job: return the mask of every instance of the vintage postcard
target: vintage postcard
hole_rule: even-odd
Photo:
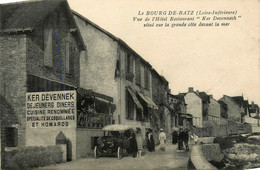
[[[136,169],[140,170],[171,169],[252,169],[260,168],[260,48],[260,2],[256,0],[247,1],[243,0],[182,0],[55,0],[0,0],[0,7],[0,124],[0,153],[1,169],[87,169],[91,170],[106,169],[117,170]]]

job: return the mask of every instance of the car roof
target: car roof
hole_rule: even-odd
[[[108,125],[102,128],[103,131],[127,131],[125,130],[133,129],[133,127],[126,125],[116,124],[112,124],[114,125]]]

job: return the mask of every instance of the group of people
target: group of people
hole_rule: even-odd
[[[141,131],[141,129],[137,128],[136,134],[133,130],[131,133],[130,138],[129,136],[130,146],[128,152],[130,155],[131,153],[133,157],[141,157],[142,155],[143,145],[143,141]],[[188,142],[190,137],[189,133],[189,129],[185,129],[179,128],[179,130],[177,130],[175,129],[172,134],[172,144],[178,144],[178,150],[184,150],[184,146],[185,148],[185,150],[189,150],[189,147]],[[150,128],[146,134],[147,141],[146,145],[149,152],[151,152],[155,151],[155,145],[153,135],[153,133],[151,129]],[[159,140],[160,144],[160,147],[159,145],[160,150],[165,151],[166,137],[166,135],[162,128],[161,130],[160,128]]]
[[[189,136],[189,129],[184,129],[184,130],[181,128],[178,130],[175,129],[172,134],[172,144],[178,144],[178,148],[176,149],[180,150],[184,150],[184,146],[185,148],[185,150],[189,150],[189,144],[188,146]]]
[[[136,135],[134,131],[131,131],[131,134],[129,138],[128,138],[130,142],[130,147],[128,148],[128,152],[130,155],[131,153],[133,157],[141,157],[142,155],[143,145],[143,141],[142,137],[141,130],[140,128],[137,128],[136,133]],[[148,151],[152,152],[155,151],[155,145],[152,131],[150,128],[146,134],[147,142],[147,147]]]

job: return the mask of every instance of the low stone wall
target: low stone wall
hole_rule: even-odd
[[[200,170],[217,170],[217,168],[213,166],[213,165],[208,162],[208,161],[204,156],[201,145],[193,145],[191,152],[190,157],[191,162],[194,168]],[[188,168],[189,170],[189,167]]]
[[[211,144],[207,144],[201,145],[201,148],[203,155],[207,161],[211,161],[220,162],[224,157],[225,156],[221,153],[219,144],[213,143]]]
[[[190,156],[190,160],[192,165],[192,169],[215,169],[213,170],[218,169],[209,163],[209,161],[220,162],[224,157],[224,156],[221,152],[219,144],[213,143],[214,137],[203,137],[198,139],[198,144],[192,145],[191,149],[192,148]]]

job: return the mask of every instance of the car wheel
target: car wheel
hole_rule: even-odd
[[[117,155],[118,159],[121,159],[123,154],[122,151],[122,150],[119,146],[118,148]]]
[[[98,157],[97,146],[95,146],[94,151],[94,156],[97,160]]]

